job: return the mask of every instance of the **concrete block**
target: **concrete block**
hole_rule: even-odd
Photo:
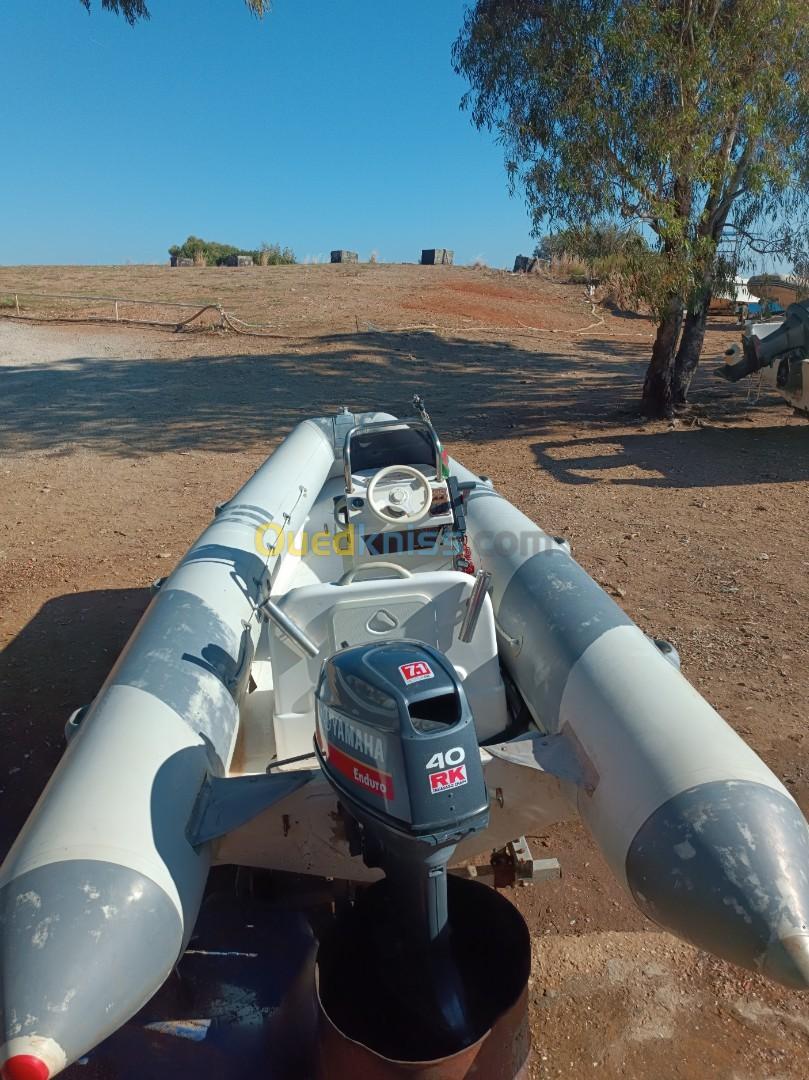
[[[547,261],[534,257],[529,257],[522,255],[518,255],[515,260],[513,271],[515,273],[523,273],[532,274],[539,273],[542,268],[547,265]]]
[[[421,256],[421,265],[453,265],[454,259],[454,251],[449,249],[423,249]]]

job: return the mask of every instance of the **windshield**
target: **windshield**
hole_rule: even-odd
[[[401,427],[381,431],[356,434],[352,436],[350,443],[351,467],[353,472],[382,468],[393,464],[410,465],[428,465],[434,467],[436,456],[434,445],[429,433],[423,428],[409,428]]]

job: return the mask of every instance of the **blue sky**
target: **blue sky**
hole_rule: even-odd
[[[422,247],[451,246],[462,264],[481,258],[493,266],[511,266],[515,254],[531,250],[529,219],[521,197],[509,197],[501,150],[490,135],[476,131],[458,105],[465,86],[451,69],[450,48],[461,24],[464,0],[276,0],[271,15],[259,23],[238,0],[150,0],[152,19],[133,28],[96,7],[90,17],[77,0],[1,0],[0,37],[4,45],[0,81],[4,103],[0,264],[164,262],[168,246],[192,234],[252,248],[265,240],[291,246],[299,259],[328,255],[330,248],[345,247],[388,261],[415,261]]]

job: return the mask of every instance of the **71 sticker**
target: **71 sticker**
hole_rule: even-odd
[[[416,661],[403,664],[399,667],[399,671],[405,683],[410,684],[425,680],[434,678],[434,673],[429,664],[425,661]]]

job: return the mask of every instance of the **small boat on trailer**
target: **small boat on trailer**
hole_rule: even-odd
[[[575,561],[565,541],[547,535],[482,478],[447,456],[419,399],[414,418],[343,411],[301,422],[215,517],[157,593],[93,703],[70,717],[67,751],[0,870],[0,1058],[3,1080],[48,1080],[120,1027],[153,996],[178,962],[193,931],[211,866],[227,864],[352,883],[360,890],[322,948],[316,996],[321,1011],[319,1076],[341,1076],[359,1060],[382,1077],[442,1059],[443,1076],[517,1077],[529,1054],[525,1016],[528,944],[523,925],[467,892],[447,872],[502,848],[533,868],[521,837],[579,816],[616,876],[646,916],[696,945],[793,988],[809,987],[809,829],[794,800],[770,770],[682,676],[674,649],[647,637]],[[386,962],[360,987],[349,957]],[[379,1017],[398,1015],[398,1036]]]

